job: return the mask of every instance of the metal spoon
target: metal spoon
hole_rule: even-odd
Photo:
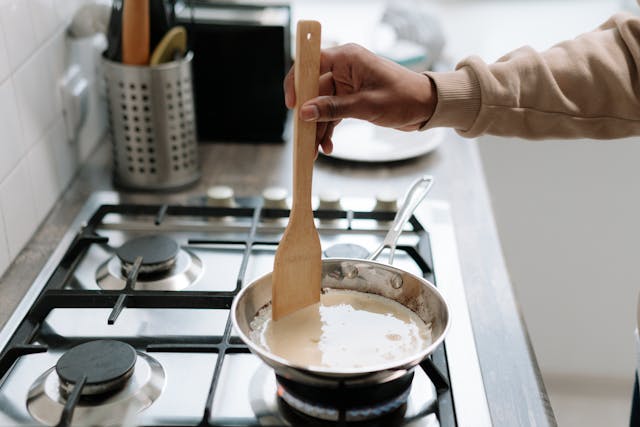
[[[402,232],[405,224],[428,193],[433,183],[433,177],[425,175],[414,182],[404,197],[403,201],[393,221],[389,230],[382,243],[377,249],[370,253],[366,248],[356,244],[343,243],[334,245],[324,251],[325,257],[342,257],[361,258],[371,260],[375,260],[385,248],[389,248],[389,265],[393,263],[394,254],[398,238]]]

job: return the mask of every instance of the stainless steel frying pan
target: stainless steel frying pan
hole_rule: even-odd
[[[306,366],[293,363],[272,353],[250,339],[250,324],[260,309],[271,303],[272,273],[265,274],[248,285],[236,296],[231,309],[232,322],[239,336],[247,345],[251,351],[259,357],[279,375],[293,381],[318,386],[330,386],[338,380],[363,385],[384,383],[405,375],[421,362],[441,344],[449,328],[450,320],[448,304],[435,286],[423,278],[389,265],[374,261],[386,246],[390,248],[390,262],[392,262],[396,243],[406,222],[430,189],[433,179],[428,175],[416,181],[409,190],[400,208],[382,245],[370,255],[368,259],[328,258],[322,260],[322,289],[344,289],[375,294],[395,300],[413,311],[427,324],[431,325],[432,342],[429,346],[402,360],[396,360],[383,364],[346,369],[341,369],[318,366]]]

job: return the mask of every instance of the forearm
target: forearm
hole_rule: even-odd
[[[561,43],[542,53],[527,47],[516,50],[489,66],[477,57],[466,58],[456,67],[458,71],[447,73],[426,73],[435,83],[438,99],[435,111],[425,128],[444,126],[455,127],[462,136],[474,137],[484,133],[505,136],[516,136],[530,139],[583,137],[607,139],[640,134],[640,18],[621,14],[613,17],[596,30],[569,41]]]

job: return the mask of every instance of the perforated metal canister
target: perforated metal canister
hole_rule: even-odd
[[[113,171],[114,183],[121,187],[146,190],[166,190],[179,188],[195,182],[200,176],[191,72],[192,53],[188,53],[183,59],[154,66],[131,66],[103,59],[108,101],[110,132],[113,145]]]

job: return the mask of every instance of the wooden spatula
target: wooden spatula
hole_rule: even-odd
[[[296,105],[294,113],[293,177],[292,207],[288,224],[276,253],[272,278],[272,319],[277,320],[295,311],[320,301],[322,265],[321,260],[321,247],[317,230],[314,223],[311,203],[312,175],[315,152],[316,122],[302,122],[299,117],[299,108],[308,100],[319,95],[320,46],[321,28],[318,21],[299,21],[297,25],[295,66],[295,81]]]

